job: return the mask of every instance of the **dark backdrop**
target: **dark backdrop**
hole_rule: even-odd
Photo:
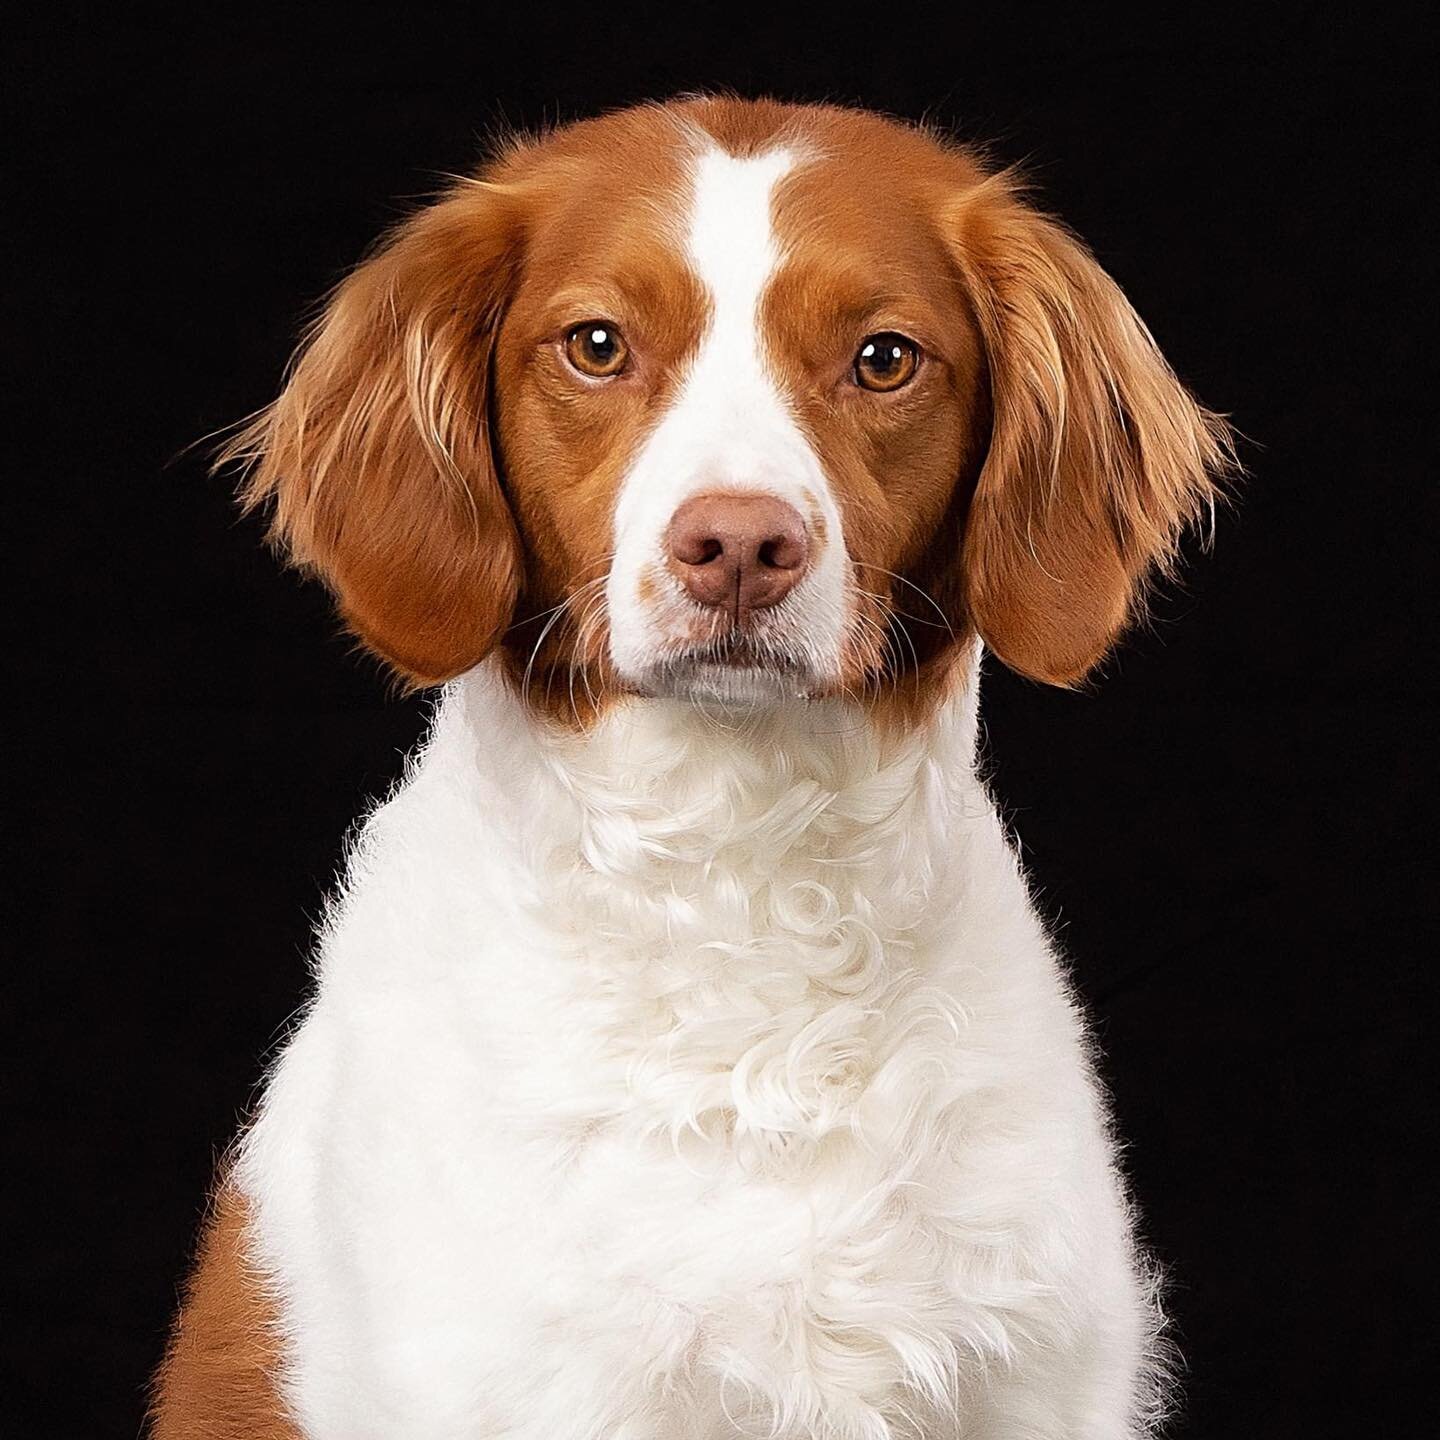
[[[323,594],[281,573],[189,444],[271,396],[303,312],[381,228],[479,154],[483,133],[704,85],[851,101],[940,120],[1022,162],[1126,288],[1184,378],[1245,431],[1251,480],[1215,540],[1091,694],[1059,695],[992,671],[984,704],[995,782],[1097,1022],[1147,1233],[1172,1274],[1172,1307],[1190,1367],[1184,1437],[1407,1435],[1422,1358],[1423,1156],[1421,904],[1431,870],[1416,823],[1433,734],[1433,664],[1419,654],[1436,538],[1420,526],[1435,403],[1421,381],[1434,235],[1417,217],[1428,180],[1434,52],[1416,29],[1372,6],[1343,22],[1312,6],[1119,12],[963,3],[780,12],[678,4],[644,15],[596,6],[561,20],[552,6],[208,16],[201,5],[142,22],[122,6],[55,11],[11,52],[5,128],[19,161],[5,194],[8,379],[4,497],[15,715],[26,725],[3,767],[21,797],[10,855],[6,1184],[22,1216],[7,1229],[6,1432],[133,1436],[212,1169],[305,987],[307,934],[355,813],[394,778],[423,724],[424,702],[398,700],[337,638]]]

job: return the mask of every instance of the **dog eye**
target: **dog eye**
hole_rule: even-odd
[[[866,339],[855,357],[854,368],[856,383],[867,390],[885,392],[897,390],[910,381],[918,367],[920,356],[919,347],[903,335],[892,332],[883,332]]]
[[[572,329],[566,339],[565,350],[568,361],[579,373],[592,378],[609,378],[619,373],[625,366],[628,356],[628,348],[617,328],[605,321],[588,321]]]

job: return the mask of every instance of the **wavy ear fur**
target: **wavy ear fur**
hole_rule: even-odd
[[[1074,685],[1090,671],[1136,614],[1151,574],[1170,570],[1182,530],[1212,509],[1217,493],[1215,480],[1235,464],[1228,425],[1201,407],[1180,384],[1120,289],[1064,227],[1024,205],[1006,176],[992,177],[958,204],[948,225],[984,338],[991,390],[993,435],[967,518],[962,560],[967,607],[983,639],[1006,664],[1029,677],[1059,685]]]
[[[248,508],[273,501],[272,537],[300,567],[318,574],[332,588],[347,626],[371,649],[415,685],[436,684],[472,666],[494,645],[513,614],[521,573],[521,554],[514,521],[503,497],[488,434],[488,385],[494,336],[517,262],[519,223],[513,198],[504,187],[468,181],[399,227],[377,252],[339,286],[298,352],[282,395],[225,446],[220,463],[241,460],[249,466],[241,498]]]

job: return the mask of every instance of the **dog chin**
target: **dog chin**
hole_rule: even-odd
[[[746,660],[730,659],[718,660],[708,656],[686,656],[671,659],[648,668],[633,682],[637,692],[650,697],[701,701],[727,707],[750,707],[805,700],[816,694],[820,681],[805,664],[784,659]]]

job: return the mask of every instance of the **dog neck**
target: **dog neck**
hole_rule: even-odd
[[[888,733],[850,703],[824,702],[721,715],[675,701],[641,700],[613,709],[590,734],[560,731],[533,716],[500,672],[482,667],[448,687],[409,792],[430,833],[464,837],[431,855],[430,870],[447,875],[445,895],[483,892],[493,928],[473,942],[492,958],[475,975],[487,1010],[513,1003],[524,1024],[551,1036],[543,1063],[522,1046],[510,1066],[514,1103],[553,1116],[578,1106],[577,1124],[616,1120],[771,1165],[790,1164],[851,1124],[867,1077],[933,1056],[962,1022],[932,981],[946,928],[964,904],[971,816],[990,813],[974,777],[975,665],[965,686],[922,729]],[[562,1066],[552,1056],[562,1042],[576,1049]],[[915,1041],[923,1031],[935,1031],[934,1048]]]
[[[903,861],[912,873],[924,815],[949,809],[958,792],[974,789],[979,659],[977,646],[959,672],[954,690],[924,722],[898,729],[877,724],[861,703],[838,699],[739,708],[639,697],[612,707],[585,732],[557,727],[527,707],[497,666],[483,665],[446,688],[427,749],[462,784],[467,777],[483,791],[492,818],[543,871],[556,866],[592,877],[598,890],[689,893],[714,889],[724,874],[748,892],[795,861],[846,871]]]

